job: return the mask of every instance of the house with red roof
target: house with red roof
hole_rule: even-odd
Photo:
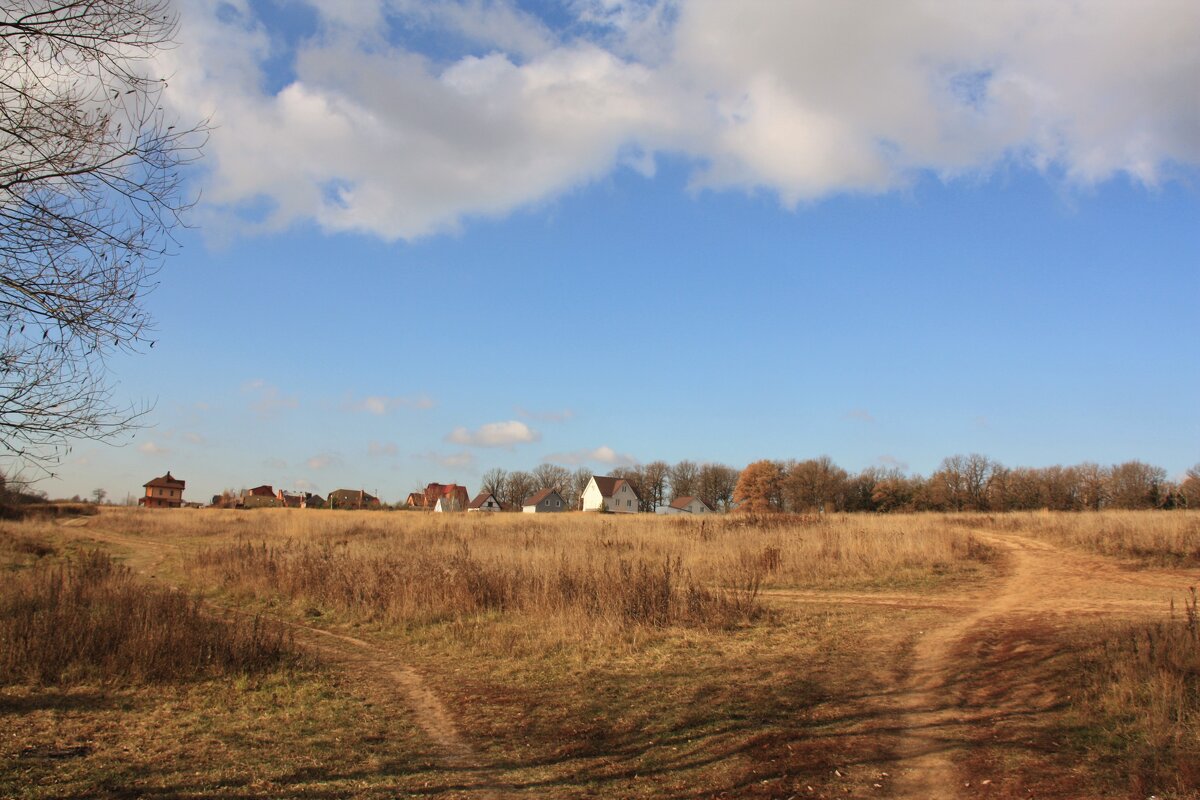
[[[185,481],[174,478],[169,471],[163,476],[155,478],[143,485],[146,494],[138,500],[139,505],[148,508],[180,508],[183,504],[182,494],[185,487]]]

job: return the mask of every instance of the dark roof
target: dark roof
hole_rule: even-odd
[[[481,508],[488,498],[490,497],[494,498],[493,492],[483,491],[470,502],[469,508]],[[496,499],[497,505],[501,505],[500,501]]]
[[[179,488],[181,489],[185,487],[185,481],[174,478],[169,471],[163,476],[155,478],[143,485],[144,488],[149,487]]]
[[[552,488],[546,488],[525,499],[523,502],[523,506],[535,506],[553,494],[557,494],[556,490]]]
[[[620,489],[622,485],[628,485],[636,498],[641,499],[633,485],[628,483],[625,479],[606,476],[595,476],[594,474],[593,478],[601,492],[602,496],[608,498],[614,497]]]

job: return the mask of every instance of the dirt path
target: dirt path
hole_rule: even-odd
[[[415,670],[392,655],[384,648],[364,639],[265,614],[259,615],[290,628],[298,644],[321,655],[325,662],[341,669],[350,676],[355,687],[379,695],[399,695],[417,723],[434,745],[436,756],[443,766],[456,769],[476,771],[481,779],[489,779],[488,770],[460,734],[451,713]],[[64,526],[77,529],[81,537],[121,547],[129,553],[128,565],[140,574],[155,578],[168,559],[180,556],[189,549],[179,544],[126,534],[89,524],[92,518],[78,518],[62,522]],[[236,610],[214,603],[215,608],[228,612],[240,613]],[[486,790],[474,796],[491,797],[493,792]]]
[[[970,675],[975,664],[960,652],[966,636],[984,625],[1004,631],[1032,618],[1059,631],[1083,617],[1153,617],[1167,614],[1172,596],[1177,600],[1200,575],[1176,570],[1127,570],[1115,561],[1067,550],[1040,541],[1009,534],[975,534],[1005,552],[1008,563],[1006,575],[986,593],[973,597],[974,609],[963,608],[959,597],[951,603],[962,615],[949,624],[926,632],[915,644],[908,684],[896,695],[895,713],[903,732],[895,752],[893,797],[915,800],[948,800],[969,795],[955,763],[973,738],[971,728],[981,721],[1019,714],[1036,716],[1059,702],[1053,691],[1028,678],[1019,691],[1005,693],[987,708],[974,707],[969,713],[955,700],[961,675]],[[911,597],[912,601],[929,603],[929,598]],[[840,602],[854,602],[853,598],[843,597]]]

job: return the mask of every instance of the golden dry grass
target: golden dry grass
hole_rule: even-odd
[[[113,680],[137,682],[168,682],[202,677],[264,672],[279,668],[294,656],[289,637],[278,625],[247,617],[217,618],[199,600],[180,591],[136,580],[128,569],[114,563],[109,555],[93,549],[62,565],[43,564],[9,577],[0,588],[0,683],[76,683],[82,680]]]
[[[464,620],[487,614],[515,615],[536,622],[540,630],[567,632],[584,639],[637,627],[731,627],[752,622],[764,611],[758,596],[763,587],[924,583],[977,572],[993,555],[973,535],[931,516],[918,518],[922,524],[895,518],[841,516],[690,519],[593,515],[458,515],[269,511],[247,515],[229,511],[175,519],[172,533],[203,542],[207,531],[225,527],[224,543],[209,542],[185,561],[197,584],[215,584],[240,597],[278,597],[312,614],[389,625],[411,625]],[[140,515],[124,527],[158,536],[153,527],[169,521],[163,516]]]
[[[1200,510],[1175,510],[1170,512],[1121,511],[1084,512],[1080,513],[1035,511],[1000,514],[956,515],[960,523],[974,529],[1015,532],[1043,539],[1058,545],[1078,548],[1104,555],[1135,560],[1147,565],[1190,567],[1200,566]]]
[[[894,734],[886,710],[908,666],[913,642],[962,613],[962,597],[984,595],[987,582],[1006,569],[1006,559],[983,541],[993,533],[1019,533],[1097,552],[1113,539],[1124,544],[1109,552],[1177,565],[1198,516],[1165,513],[724,517],[697,519],[569,514],[548,517],[280,510],[153,512],[109,509],[74,528],[51,521],[0,524],[0,562],[20,566],[69,558],[100,543],[131,565],[205,593],[214,603],[237,604],[368,639],[413,667],[453,711],[461,732],[488,767],[487,777],[437,766],[419,756],[427,745],[388,686],[336,688],[337,676],[279,671],[251,679],[164,686],[160,698],[108,689],[0,690],[0,717],[25,739],[0,750],[0,795],[119,795],[123,781],[164,792],[261,796],[469,795],[494,781],[506,793],[540,797],[877,796]],[[1088,651],[1067,688],[1080,702],[1069,733],[1090,759],[1143,769],[1148,787],[1200,752],[1194,744],[1197,674],[1178,634],[1135,627],[1115,636],[1144,644]],[[158,719],[179,741],[156,741],[153,762],[169,764],[199,751],[202,775],[136,758],[138,770],[123,768],[119,749],[108,746],[62,765],[70,790],[34,785],[57,768],[36,753],[65,741],[39,704],[69,703],[72,691],[100,699],[70,712],[80,741],[102,728],[127,747],[143,747],[144,719]],[[793,603],[779,599],[793,589],[916,597],[910,607]],[[273,747],[306,769],[286,770],[254,753]],[[1142,719],[1146,708],[1162,709],[1151,732],[1114,723]],[[1020,685],[1042,666],[1032,661],[1004,679]],[[1149,762],[1141,756],[1166,749],[1172,757]],[[1161,658],[1146,660],[1148,636]],[[211,704],[238,711],[215,715]],[[1090,689],[1075,692],[1082,675]]]

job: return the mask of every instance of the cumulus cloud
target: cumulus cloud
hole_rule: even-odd
[[[471,216],[497,216],[559,195],[627,165],[650,174],[659,155],[681,156],[693,165],[692,188],[773,192],[786,207],[840,192],[891,192],[927,172],[949,179],[1014,163],[1086,185],[1124,174],[1150,186],[1200,163],[1200,106],[1195,102],[1194,77],[1200,73],[1200,8],[1191,0],[1148,0],[1139,3],[923,2],[704,0],[641,2],[578,0],[552,25],[506,2],[407,0],[306,0],[317,21],[316,33],[292,47],[267,29],[247,0],[183,0],[182,46],[161,55],[162,74],[173,74],[169,99],[189,115],[211,116],[214,128],[206,159],[205,212],[243,228],[271,230],[309,219],[328,231],[361,231],[387,239],[409,239],[455,228]],[[431,33],[441,48],[422,54],[417,36],[389,42],[389,29]]]
[[[433,408],[435,404],[431,397],[425,394],[415,395],[396,395],[392,396],[378,395],[369,395],[360,399],[351,397],[344,402],[342,408],[347,411],[367,413],[379,416],[386,415],[400,409],[427,410]]]
[[[202,434],[195,432],[182,432],[180,435],[182,439],[190,444],[197,445],[202,445],[207,443],[207,439]]]
[[[846,419],[863,422],[872,423],[876,421],[875,417],[866,409],[856,408],[849,411],[844,415]]]
[[[638,464],[638,460],[628,454],[619,453],[607,446],[601,446],[594,449],[587,449],[549,454],[541,460],[545,463],[552,463],[576,466],[588,464],[600,464],[608,466],[634,466]]]
[[[317,485],[306,479],[300,478],[302,479],[296,479],[293,483],[293,488],[299,491],[314,492],[318,489]]]
[[[456,428],[444,438],[449,443],[479,447],[511,447],[518,444],[540,441],[541,434],[521,421],[511,420],[509,421],[489,423],[472,432],[465,427]]]
[[[143,454],[151,456],[163,456],[171,453],[171,450],[151,440],[140,443],[137,449]]]
[[[293,395],[286,395],[277,387],[261,379],[255,379],[243,384],[242,389],[243,393],[254,397],[249,408],[261,417],[272,417],[285,410],[297,408],[299,404],[298,398]]]

